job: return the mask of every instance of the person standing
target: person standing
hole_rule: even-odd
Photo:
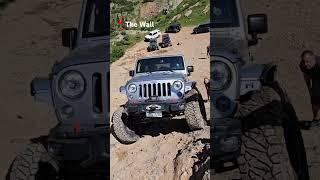
[[[301,60],[299,65],[302,72],[310,95],[312,107],[313,116],[313,120],[310,124],[311,127],[316,126],[320,126],[320,74],[320,57],[315,55],[313,51],[307,50],[306,50],[302,52],[301,56]]]

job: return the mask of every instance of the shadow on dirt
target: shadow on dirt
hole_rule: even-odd
[[[173,119],[169,118],[168,119],[164,119],[160,121],[156,121],[148,123],[143,124],[139,124],[139,126],[137,126],[136,133],[141,136],[144,135],[149,135],[155,137],[161,135],[159,134],[163,134],[165,135],[173,132],[186,133],[191,132],[186,122],[185,118],[177,118]]]

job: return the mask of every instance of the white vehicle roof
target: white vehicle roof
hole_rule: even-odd
[[[159,29],[155,29],[157,30],[150,31],[150,33],[160,32],[160,30]]]

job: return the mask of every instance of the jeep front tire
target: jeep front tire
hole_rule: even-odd
[[[191,130],[197,130],[202,129],[206,126],[206,122],[205,120],[206,116],[205,113],[205,109],[203,101],[201,95],[194,89],[189,92],[188,92],[186,100],[185,109],[185,117],[188,125]]]
[[[284,110],[279,96],[272,88],[264,87],[261,91],[253,93],[248,99],[240,103],[240,107],[237,115],[242,120],[243,128],[241,154],[238,160],[240,173],[243,180],[262,179],[287,180],[296,180],[301,175],[305,177],[304,172],[302,174],[294,171],[302,167],[307,167],[306,156],[303,142],[298,139],[302,139],[300,130],[296,128],[290,130],[290,136],[289,134],[284,122],[291,123],[296,123],[294,119],[287,121],[283,118],[289,117]],[[292,165],[293,161],[299,162],[300,164],[298,168]],[[290,154],[294,154],[300,159],[290,159]],[[295,148],[289,147],[287,146],[289,140]],[[291,140],[288,138],[296,138],[296,140]]]
[[[43,145],[39,143],[32,143],[27,146],[26,150],[19,154],[14,160],[8,172],[6,179],[9,180],[44,180],[42,179],[54,180],[59,179],[59,172],[57,163],[54,159],[47,151]]]
[[[129,121],[128,123],[128,118],[129,118],[127,114],[125,114],[123,106],[113,113],[112,119],[112,122],[111,131],[114,137],[120,142],[124,144],[131,144],[135,142],[139,139],[139,137],[134,131],[130,125]]]

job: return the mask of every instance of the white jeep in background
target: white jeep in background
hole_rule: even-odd
[[[151,40],[151,39],[155,39],[160,37],[161,33],[160,30],[156,29],[158,30],[154,30],[152,31],[147,35],[145,37],[145,41],[147,42]]]

